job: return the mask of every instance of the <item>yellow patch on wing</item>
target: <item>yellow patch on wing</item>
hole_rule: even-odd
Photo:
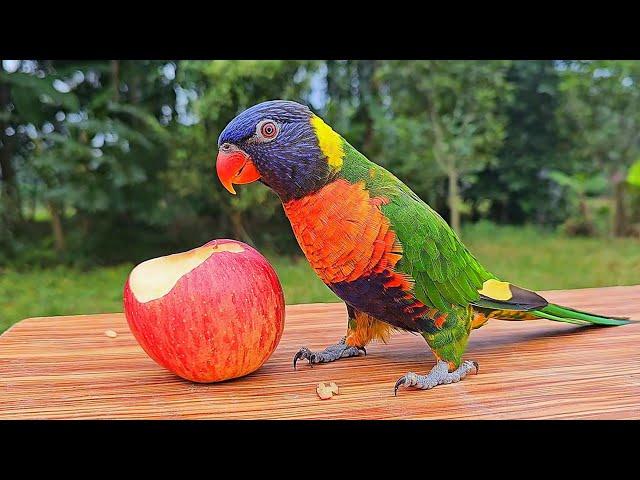
[[[482,289],[478,291],[480,294],[490,298],[494,300],[502,301],[506,301],[511,299],[513,295],[510,288],[510,284],[508,282],[504,282],[493,279],[488,279],[490,280],[485,281]]]
[[[327,157],[328,163],[333,169],[338,170],[342,167],[344,155],[343,142],[342,138],[328,125],[319,117],[314,115],[311,119],[311,123],[314,129],[319,142],[319,146],[323,154]]]

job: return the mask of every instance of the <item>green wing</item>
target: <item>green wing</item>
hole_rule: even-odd
[[[395,176],[380,166],[370,161],[345,141],[345,161],[341,175],[352,182],[364,181],[372,196],[387,198],[389,202],[381,207],[383,213],[389,220],[403,248],[403,256],[396,266],[396,269],[411,276],[415,281],[414,294],[423,303],[445,312],[452,310],[452,305],[465,306],[480,299],[478,290],[482,289],[484,281],[495,277],[484,269],[465,247],[453,231],[437,212],[432,209]]]
[[[467,249],[442,217],[412,192],[405,185],[401,183],[398,195],[392,196],[390,203],[382,207],[383,212],[389,219],[403,248],[403,257],[395,268],[409,275],[415,279],[414,294],[419,300],[426,304],[443,311],[451,311],[452,305],[465,306],[480,299],[479,293],[485,281],[495,277],[484,268]]]

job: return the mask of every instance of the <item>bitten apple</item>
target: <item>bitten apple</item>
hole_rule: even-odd
[[[220,238],[189,251],[145,261],[134,268],[124,286],[124,310],[132,333],[149,356],[159,364],[183,378],[197,382],[216,382],[247,375],[260,367],[270,356],[277,346],[284,328],[284,297],[278,277],[269,262],[256,250],[241,242]]]

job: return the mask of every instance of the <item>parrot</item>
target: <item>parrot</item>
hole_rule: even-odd
[[[471,332],[493,319],[518,321],[540,319],[577,324],[616,326],[628,323],[628,318],[595,314],[551,303],[537,293],[499,278],[484,267],[466,247],[444,219],[396,176],[361,153],[305,105],[288,100],[270,100],[250,107],[233,118],[219,134],[215,169],[221,184],[232,194],[236,193],[234,186],[260,181],[279,197],[301,250],[320,279],[347,305],[347,332],[337,343],[317,352],[303,346],[294,356],[293,368],[301,358],[313,365],[366,354],[366,345],[375,340],[387,343],[392,333],[402,331],[422,336],[435,357],[436,363],[427,374],[408,373],[398,379],[393,390],[396,396],[400,387],[428,390],[439,385],[455,383],[480,370],[477,361],[463,359]]]

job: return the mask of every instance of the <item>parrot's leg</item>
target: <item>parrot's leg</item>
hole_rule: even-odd
[[[477,374],[479,370],[478,362],[472,361],[462,361],[462,357],[467,345],[470,331],[473,327],[474,314],[470,308],[466,309],[461,309],[448,315],[443,326],[433,333],[423,333],[423,336],[433,351],[437,359],[437,363],[427,375],[420,375],[410,372],[399,379],[395,384],[394,395],[400,386],[411,387],[421,389],[430,389],[438,385],[454,383],[458,382],[467,376],[472,370]]]
[[[394,392],[397,396],[397,391],[400,386],[413,387],[420,389],[430,389],[438,385],[455,383],[463,379],[469,372],[473,370],[477,373],[479,368],[477,362],[473,361],[464,361],[458,368],[449,373],[449,363],[440,359],[437,363],[427,375],[419,375],[412,372],[407,373],[396,382]]]
[[[297,361],[300,359],[307,359],[311,365],[319,363],[328,363],[343,358],[358,356],[362,351],[366,356],[366,349],[362,346],[349,346],[345,343],[347,337],[343,337],[339,342],[326,348],[322,351],[318,352],[312,352],[306,347],[301,347],[294,357],[293,364],[295,370]]]
[[[334,361],[343,358],[358,356],[362,353],[366,354],[365,346],[372,340],[376,338],[383,340],[386,343],[390,335],[392,327],[389,325],[374,318],[347,305],[349,320],[347,331],[347,335],[341,339],[338,343],[330,346],[319,352],[312,352],[307,347],[303,347],[295,354],[293,364],[295,369],[298,360],[303,359],[307,359],[311,365],[319,363],[325,363]]]

